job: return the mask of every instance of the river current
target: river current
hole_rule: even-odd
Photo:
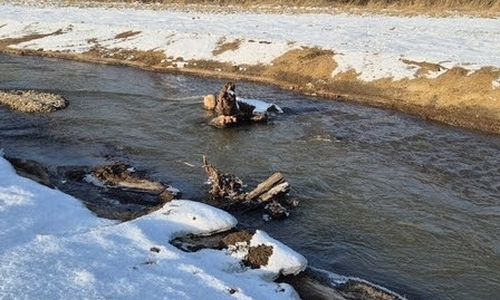
[[[150,175],[181,190],[185,199],[204,200],[206,175],[201,167],[202,155],[207,155],[211,163],[222,171],[235,174],[251,187],[280,170],[292,187],[290,196],[301,201],[287,220],[266,222],[256,214],[237,216],[243,225],[261,229],[306,256],[312,267],[342,275],[359,277],[385,287],[411,299],[435,299],[494,300],[500,296],[500,136],[446,126],[393,111],[309,97],[263,85],[236,81],[237,96],[273,102],[285,110],[283,114],[272,115],[270,124],[222,130],[206,125],[211,116],[203,110],[202,96],[216,92],[225,82],[221,80],[148,72],[131,68],[99,65],[34,57],[16,57],[0,54],[0,89],[34,89],[61,94],[71,103],[67,109],[44,115],[22,114],[0,106],[0,148],[9,156],[32,159],[50,166],[92,166],[118,160],[148,171]]]

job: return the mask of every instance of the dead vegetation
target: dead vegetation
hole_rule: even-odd
[[[189,9],[212,10],[230,9],[231,10],[245,10],[275,12],[280,12],[284,11],[291,12],[330,12],[335,13],[341,11],[345,11],[353,13],[367,13],[365,12],[384,14],[413,15],[423,14],[430,15],[447,15],[459,13],[470,15],[488,17],[496,16],[500,15],[500,0],[385,0],[279,0],[275,1],[265,0],[142,0],[138,1],[132,0],[95,0],[92,2],[111,4],[120,3],[133,4],[139,2],[145,4],[163,4],[163,7],[177,7],[181,10],[183,6],[189,5]],[[69,3],[78,3],[82,0],[65,0]]]
[[[217,42],[216,47],[212,52],[213,56],[217,56],[227,51],[233,51],[237,50],[240,46],[242,41],[240,39],[236,39],[233,41],[227,41],[227,37],[223,37]]]
[[[264,214],[264,219],[268,220],[285,218],[289,216],[289,212],[285,206],[294,207],[298,205],[298,201],[287,197],[289,190],[289,184],[285,179],[282,173],[278,172],[274,173],[251,190],[247,192],[242,180],[231,173],[223,173],[212,165],[208,163],[206,156],[203,156],[203,166],[208,177],[211,187],[208,193],[210,204],[228,210],[237,210],[248,211],[263,208]]]
[[[44,38],[50,36],[56,35],[63,34],[63,30],[59,28],[59,30],[46,34],[31,34],[16,38],[10,38],[0,39],[0,48],[6,47],[12,45],[14,45],[26,42],[33,40]],[[2,27],[4,26],[6,25],[2,25]]]
[[[410,67],[416,68],[416,78],[396,80],[385,78],[369,82],[361,80],[353,69],[339,74],[332,78],[331,74],[337,66],[334,51],[311,47],[304,47],[288,51],[268,65],[239,65],[211,60],[192,60],[186,61],[181,57],[167,57],[164,51],[158,50],[143,51],[135,49],[103,48],[95,38],[88,41],[92,46],[90,50],[81,54],[65,52],[19,49],[8,47],[9,45],[36,38],[40,38],[47,35],[35,35],[22,38],[0,40],[0,51],[24,55],[35,55],[109,64],[126,65],[147,70],[189,74],[202,76],[223,78],[230,80],[244,80],[272,84],[284,89],[294,90],[300,93],[319,96],[342,101],[350,101],[377,107],[391,108],[424,118],[455,125],[496,133],[500,133],[500,89],[499,85],[500,69],[487,67],[471,72],[463,68],[457,67],[448,70],[438,64],[423,61],[401,60]],[[237,41],[227,42],[221,40],[220,47],[226,49],[236,49]],[[119,36],[128,37],[138,33],[126,32]],[[440,72],[436,78],[430,78],[428,74]],[[50,34],[60,34],[59,31]]]
[[[284,89],[294,90],[300,93],[344,101],[351,101],[378,107],[390,108],[437,121],[500,134],[500,72],[498,68],[486,67],[476,71],[471,71],[458,67],[447,69],[435,62],[417,61],[402,58],[402,62],[415,69],[415,78],[407,78],[399,80],[384,78],[368,82],[361,80],[355,70],[348,70],[336,75],[332,78],[333,71],[337,68],[334,51],[313,47],[303,47],[290,50],[274,60],[271,64],[246,65],[210,60],[185,60],[181,57],[170,57],[162,50],[144,50],[103,47],[97,39],[89,39],[90,50],[83,53],[73,53],[66,51],[46,51],[42,49],[24,49],[11,47],[24,42],[53,35],[63,34],[64,30],[60,29],[47,34],[32,34],[21,37],[0,39],[0,51],[24,55],[37,55],[108,64],[125,65],[155,71],[181,73],[234,80],[244,80],[272,84]],[[432,7],[436,6],[451,7],[458,4],[473,7],[497,7],[500,0],[496,1],[434,1],[420,0],[421,5]],[[399,6],[410,5],[408,1],[324,1],[323,5],[353,5],[357,7],[368,7],[379,4]],[[237,39],[231,40],[223,36],[218,42],[212,54],[216,56],[231,51],[238,50],[244,41]],[[115,39],[130,39],[142,33],[138,31],[129,30],[116,34]],[[283,2],[284,4],[308,5],[314,2]],[[270,43],[269,41],[248,40],[247,42]],[[234,5],[247,3],[243,1],[236,1]],[[415,6],[419,4],[418,0],[410,2]],[[216,1],[210,5],[225,3]]]
[[[141,33],[141,31],[126,31],[121,33],[120,33],[115,36],[115,39],[126,39],[133,36],[137,35]]]
[[[330,50],[325,50],[318,48],[308,48],[304,48],[291,50],[274,60],[272,65],[263,74],[264,76],[269,77],[275,80],[287,82],[302,86],[305,86],[309,83],[320,80],[325,81],[331,80],[332,73],[337,66],[337,64],[334,59],[334,52]]]

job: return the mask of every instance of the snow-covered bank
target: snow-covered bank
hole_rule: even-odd
[[[376,15],[326,14],[321,13],[291,14],[242,12],[220,12],[193,10],[169,10],[165,7],[134,4],[100,7],[94,3],[82,2],[73,7],[58,4],[18,1],[7,1],[0,4],[0,51],[67,58],[98,62],[127,64],[148,69],[261,81],[307,93],[360,102],[376,106],[388,107],[448,123],[500,133],[500,18],[474,18],[459,16],[442,18],[421,16],[405,17]]]
[[[168,57],[199,60],[204,59],[237,64],[268,64],[289,50],[307,46],[334,50],[338,66],[333,75],[353,69],[366,81],[383,78],[414,78],[419,67],[410,67],[401,60],[402,58],[439,64],[447,70],[458,65],[472,71],[485,66],[500,67],[499,45],[500,19],[485,19],[461,17],[438,18],[422,17],[397,17],[366,15],[295,14],[291,15],[273,14],[192,12],[153,10],[58,7],[37,7],[3,4],[0,14],[0,38],[14,38],[32,34],[46,34],[60,30],[59,34],[12,45],[17,48],[58,51],[86,52],[97,43],[104,48],[115,48],[164,51]],[[221,44],[238,41],[238,47],[225,51],[215,51]],[[123,32],[133,32],[137,34],[120,36]],[[438,76],[436,72],[428,76]]]
[[[19,176],[5,159],[0,156],[0,259],[0,299],[207,299],[298,299],[297,293],[288,285],[273,283],[272,278],[281,272],[293,274],[304,269],[307,263],[304,257],[261,232],[257,233],[252,243],[270,245],[274,248],[268,265],[260,269],[250,269],[242,266],[240,259],[226,251],[204,250],[194,253],[184,253],[168,243],[173,237],[188,233],[207,234],[232,228],[238,223],[235,218],[227,213],[203,204],[185,200],[174,200],[156,212],[129,222],[120,223],[98,218],[88,211],[77,199]]]

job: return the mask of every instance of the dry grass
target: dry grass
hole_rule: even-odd
[[[62,34],[63,33],[62,29],[60,29],[56,31],[51,33],[45,34],[32,34],[17,38],[10,38],[0,39],[0,47],[6,47],[10,45],[19,44],[25,42],[31,41],[32,40],[44,38],[48,36],[57,35]]]
[[[221,37],[218,41],[216,45],[216,47],[212,52],[213,56],[217,56],[227,51],[233,51],[237,50],[240,46],[242,41],[240,39],[236,39],[233,41],[227,41],[226,37]]]
[[[126,39],[133,36],[137,35],[141,33],[141,31],[126,31],[121,33],[120,33],[115,36],[115,39]]]
[[[97,39],[88,39],[91,50],[81,54],[65,52],[21,49],[17,49],[10,46],[23,42],[63,33],[61,29],[49,34],[38,34],[0,40],[0,50],[4,52],[27,55],[39,55],[100,63],[125,65],[155,71],[173,72],[238,80],[247,80],[268,83],[287,89],[292,89],[302,93],[316,95],[339,100],[348,100],[374,106],[391,108],[446,123],[500,133],[500,88],[495,85],[500,79],[500,70],[496,68],[484,68],[472,73],[462,68],[455,68],[447,70],[441,65],[423,61],[401,60],[407,64],[419,69],[416,78],[395,81],[389,78],[366,82],[358,79],[358,74],[353,70],[341,73],[332,78],[332,73],[337,67],[334,51],[329,50],[304,47],[291,50],[276,59],[269,65],[238,65],[208,60],[194,60],[186,61],[182,58],[167,57],[163,51],[113,48],[103,48]],[[238,49],[241,44],[240,40],[229,41],[222,37],[214,51],[214,55]],[[137,35],[139,31],[126,31],[116,35],[116,39],[124,39]],[[436,78],[427,78],[428,73],[438,71],[446,71]]]
[[[288,82],[293,85],[299,85],[304,86],[308,84],[311,84],[316,81],[320,81],[325,82],[331,80],[331,75],[337,65],[334,59],[334,52],[330,50],[325,50],[317,48],[303,48],[289,51],[280,57],[273,61],[272,66],[267,69],[263,75],[274,79],[278,81]]]
[[[206,6],[213,6],[225,9],[243,9],[271,11],[279,11],[288,10],[306,12],[308,11],[317,12],[318,10],[322,12],[337,12],[341,10],[360,13],[368,11],[374,13],[413,15],[417,14],[436,15],[455,13],[460,13],[478,16],[485,16],[487,17],[500,15],[500,0],[138,0],[95,0],[90,2],[103,3],[133,3],[140,2],[145,4],[184,5],[195,6],[199,6],[206,10]],[[74,3],[81,2],[81,0],[65,0],[70,3]]]

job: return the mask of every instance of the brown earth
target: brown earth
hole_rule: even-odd
[[[440,16],[461,15],[484,17],[498,17],[500,13],[500,0],[383,0],[138,0],[93,0],[85,3],[87,7],[92,1],[96,5],[114,7],[121,5],[145,5],[154,9],[159,9],[196,10],[221,12],[232,11],[243,11],[301,13],[332,13],[345,12],[357,14],[372,13],[378,14],[411,16],[418,15]],[[58,5],[81,5],[81,0],[60,0]]]
[[[182,59],[166,60],[165,54],[160,51],[145,51],[118,49],[100,49],[96,48],[81,54],[28,50],[15,50],[1,47],[1,51],[13,54],[28,55],[36,55],[115,65],[125,65],[153,71],[188,74],[201,76],[258,82],[276,85],[281,88],[340,101],[349,101],[377,107],[393,109],[424,118],[463,127],[496,133],[500,133],[500,89],[493,89],[491,82],[500,76],[500,70],[493,68],[483,68],[468,75],[466,69],[458,68],[450,69],[435,79],[420,77],[395,81],[384,79],[368,82],[357,79],[353,71],[344,73],[332,78],[327,77],[336,66],[334,59],[327,51],[311,48],[290,51],[277,59],[272,66],[259,65],[255,66],[237,65],[212,61],[193,60],[185,62],[185,68],[176,67],[176,61],[183,63]],[[421,61],[422,65],[433,65]],[[319,65],[322,67],[312,68]]]

